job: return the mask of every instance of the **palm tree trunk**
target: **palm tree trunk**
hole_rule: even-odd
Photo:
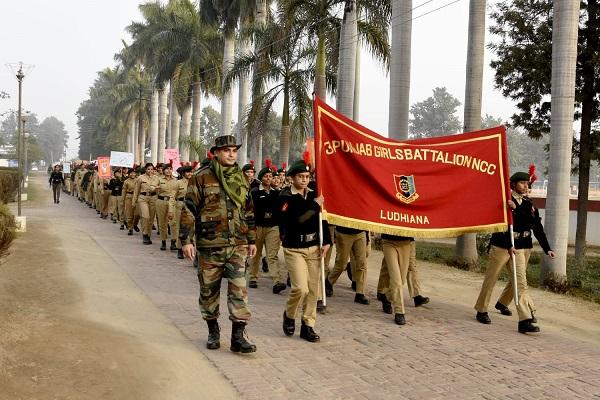
[[[257,147],[256,164],[260,170],[263,162],[263,136],[262,134],[257,137]]]
[[[168,121],[166,137],[165,139],[167,148],[172,148],[172,137],[174,126],[174,116],[176,113],[176,108],[174,96],[175,87],[174,80],[170,78],[169,85],[169,102],[168,109],[169,121]]]
[[[598,20],[600,8],[597,0],[588,0],[587,5],[588,18],[585,31],[586,45],[582,57],[589,62],[584,62],[582,67],[583,87],[579,154],[578,183],[578,195],[577,218],[575,245],[575,258],[580,265],[585,264],[586,246],[587,216],[588,195],[589,191],[590,163],[592,147],[591,131],[594,116],[595,84],[595,63],[591,62],[599,45]]]
[[[353,118],[354,101],[355,79],[356,57],[358,44],[357,23],[357,12],[355,0],[346,0],[343,21],[340,34],[339,61],[337,80],[337,103],[336,110],[349,118]]]
[[[551,123],[548,187],[545,215],[548,240],[556,253],[555,260],[545,256],[542,261],[540,281],[546,284],[566,281],[566,266],[568,239],[569,207],[569,197],[573,124],[579,13],[579,1],[560,1],[554,0],[554,20],[552,36]]]
[[[284,90],[284,97],[283,104],[284,106],[282,116],[282,125],[280,135],[280,147],[278,165],[282,165],[283,162],[289,165],[289,158],[290,136],[290,132],[289,99],[289,95],[287,87]]]
[[[392,5],[392,40],[390,56],[390,92],[388,126],[388,137],[402,140],[408,138],[409,105],[410,85],[412,16],[412,0],[393,0]]]
[[[141,116],[141,112],[139,112],[138,117],[137,127],[138,131],[138,148],[139,160],[141,166],[145,163],[145,145],[146,140],[145,135],[144,124]]]
[[[315,72],[314,93],[324,101],[326,100],[326,78],[325,74],[326,70],[326,64],[325,41],[323,33],[318,33],[317,55],[316,57]]]
[[[129,118],[128,123],[128,130],[126,142],[126,148],[128,153],[135,153],[134,139],[135,135],[135,122],[133,118]]]
[[[158,160],[158,119],[159,94],[158,90],[154,89],[152,93],[150,108],[151,107],[150,133],[150,139],[151,161],[154,165]]]
[[[360,93],[361,73],[360,75],[361,67],[361,47],[359,42],[356,49],[355,74],[354,84],[353,107],[353,115],[352,119],[358,122],[359,118],[360,110]]]
[[[185,161],[189,161],[190,155],[190,151],[189,140],[191,131],[192,103],[190,102],[185,106],[182,116],[181,128],[181,132],[180,143],[181,141],[180,150],[180,160]]]
[[[180,136],[181,116],[178,112],[176,108],[175,109],[173,125],[172,142],[171,144],[173,149],[179,149],[180,147]]]
[[[193,83],[192,106],[192,116],[191,135],[192,139],[197,143],[201,141],[201,99],[201,86],[200,77],[198,76],[196,81]],[[203,155],[192,153],[190,150],[190,159],[202,160]]]
[[[222,130],[221,135],[231,135],[232,108],[232,94],[231,90],[225,92],[223,89],[221,105]],[[235,39],[234,32],[225,33],[224,42],[223,65],[223,76],[226,76],[234,62]]]
[[[166,147],[166,140],[167,118],[168,108],[167,110],[168,96],[168,91],[164,84],[163,88],[159,90],[159,112],[158,135],[157,162],[164,162],[164,150]]]
[[[464,118],[464,123],[463,132],[471,132],[481,129],[481,107],[483,72],[484,59],[486,3],[486,0],[470,0],[469,16],[468,47],[467,53],[465,97]],[[466,234],[456,238],[455,256],[456,260],[472,269],[477,266],[478,260],[478,255],[476,241],[476,234]]]
[[[238,159],[240,164],[245,164],[247,159],[246,155],[247,153],[247,130],[245,126],[247,109],[250,96],[250,76],[241,76],[239,79],[238,118],[238,130],[237,134],[238,140],[242,145],[238,153],[239,155]],[[250,51],[250,43],[246,40],[242,40],[240,43],[239,56],[247,55]]]

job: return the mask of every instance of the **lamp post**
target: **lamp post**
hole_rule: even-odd
[[[18,182],[19,182],[17,195],[18,197],[18,216],[21,217],[21,201],[23,172],[22,157],[22,122],[22,81],[25,75],[22,70],[22,65],[17,72],[16,77],[18,81],[18,128],[17,149],[18,171]]]

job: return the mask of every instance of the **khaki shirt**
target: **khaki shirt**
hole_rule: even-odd
[[[183,201],[185,197],[187,189],[188,184],[188,180],[184,178],[181,179],[176,181],[177,183],[176,189],[174,195],[170,198],[169,203],[169,212],[172,212],[172,210],[175,210],[176,202],[177,204],[178,199],[182,199],[179,201]]]
[[[142,193],[146,193],[146,196],[151,196],[152,194],[156,194],[156,189],[159,185],[159,178],[156,176],[148,176],[147,174],[143,174],[138,178],[134,195],[134,202],[137,202],[138,198]]]
[[[174,196],[177,189],[177,181],[174,177],[166,178],[163,174],[159,180],[159,185],[160,189],[158,195],[165,197],[169,197],[170,198]]]
[[[124,181],[123,186],[121,197],[124,199],[128,197],[132,198],[134,194],[136,185],[136,179],[133,179],[129,178]]]

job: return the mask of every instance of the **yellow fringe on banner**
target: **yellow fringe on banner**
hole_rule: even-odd
[[[468,233],[483,233],[506,232],[508,229],[508,224],[495,224],[456,228],[428,229],[400,227],[377,223],[345,217],[325,212],[323,212],[323,219],[325,219],[331,224],[344,227],[363,230],[376,233],[380,233],[399,236],[404,236],[418,238],[433,238],[456,237]]]

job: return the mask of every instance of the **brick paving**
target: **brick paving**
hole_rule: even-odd
[[[516,321],[493,316],[494,324],[487,327],[476,322],[471,304],[460,304],[433,297],[431,304],[415,309],[407,297],[407,325],[401,327],[394,325],[392,316],[383,314],[374,296],[381,253],[374,251],[369,261],[369,292],[373,303],[368,306],[354,304],[348,280],[343,276],[336,285],[334,297],[330,298],[328,315],[318,315],[316,330],[321,336],[321,342],[313,345],[298,338],[299,320],[296,335],[290,338],[283,335],[281,321],[288,290],[278,295],[272,294],[270,278],[261,277],[258,289],[250,289],[250,304],[253,317],[248,329],[251,340],[259,347],[256,354],[243,356],[229,352],[230,325],[224,295],[221,304],[222,349],[215,351],[205,349],[207,330],[199,312],[197,301],[198,284],[196,274],[189,261],[177,260],[174,252],[159,250],[160,241],[154,232],[152,246],[142,246],[140,233],[129,237],[114,224],[99,219],[94,211],[73,199],[64,197],[61,206],[80,228],[79,234],[91,234],[97,243],[110,254],[154,303],[231,382],[244,399],[472,399],[600,399],[600,348],[592,344],[563,337],[556,333],[543,332],[535,337],[516,332]]]

